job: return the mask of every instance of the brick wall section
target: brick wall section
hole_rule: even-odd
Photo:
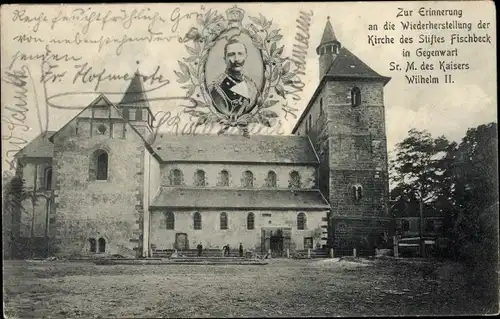
[[[54,138],[54,151],[53,170],[55,207],[56,213],[53,225],[53,249],[56,254],[64,256],[86,254],[89,249],[88,238],[93,237],[97,239],[101,237],[106,240],[106,252],[123,254],[134,256],[140,242],[141,228],[143,169],[142,165],[144,148],[142,140],[130,127],[126,127],[125,137],[121,133],[114,137],[110,134],[98,135],[96,125],[90,125],[90,119],[81,118],[72,120]],[[98,149],[106,149],[109,155],[108,181],[89,180],[89,167],[92,153]],[[110,126],[111,120],[99,120]]]

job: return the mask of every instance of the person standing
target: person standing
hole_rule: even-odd
[[[242,257],[243,257],[243,247],[241,242],[240,241],[239,250],[239,256]]]
[[[198,257],[201,257],[202,253],[203,245],[202,247],[201,241],[197,246],[198,253]]]

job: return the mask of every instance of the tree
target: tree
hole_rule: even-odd
[[[391,179],[395,183],[395,187],[391,191],[391,198],[396,200],[395,206],[401,211],[408,216],[416,216],[419,210],[419,204],[421,200],[424,204],[424,210],[426,215],[444,215],[451,209],[451,174],[449,170],[450,160],[450,151],[456,147],[456,143],[448,141],[444,136],[434,138],[426,131],[419,131],[411,128],[408,137],[396,145],[396,152],[395,157],[391,162]]]
[[[20,216],[21,218],[22,202],[28,197],[24,184],[24,180],[18,176],[12,176],[8,174],[3,174],[2,179],[3,188],[2,191],[2,211],[4,248],[4,252],[8,254],[6,257],[10,257],[12,258],[17,256],[16,244],[16,240],[19,236]]]
[[[481,125],[476,128],[469,129],[454,153],[454,163],[452,168],[454,183],[454,206],[457,212],[456,220],[453,234],[457,244],[461,259],[465,261],[471,272],[471,278],[475,285],[489,285],[497,282],[494,278],[498,278],[496,271],[498,263],[498,129],[496,123],[490,123],[485,125]],[[490,288],[498,293],[498,285]]]

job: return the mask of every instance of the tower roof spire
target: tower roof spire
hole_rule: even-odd
[[[145,93],[143,82],[143,76],[139,73],[139,69],[137,69],[120,103],[119,102],[120,106],[139,107],[150,107]]]
[[[333,28],[330,21],[330,16],[328,16],[327,19],[327,21],[323,34],[320,44],[320,45],[332,42],[337,41]]]

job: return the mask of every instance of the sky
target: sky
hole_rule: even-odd
[[[459,141],[468,128],[497,120],[496,45],[495,11],[493,2],[451,2],[310,3],[244,3],[237,6],[245,11],[243,26],[250,22],[248,17],[261,14],[273,23],[271,28],[279,28],[283,37],[278,43],[284,46],[283,56],[291,56],[296,34],[298,30],[296,21],[300,11],[312,12],[308,53],[304,73],[300,79],[306,84],[298,102],[288,98],[288,105],[297,109],[297,116],[305,108],[319,82],[317,47],[329,16],[336,36],[341,44],[381,75],[392,77],[384,89],[387,140],[389,151],[406,136],[409,129],[427,130],[435,136],[443,135],[452,140]],[[165,37],[183,37],[196,23],[196,12],[206,12],[209,8],[223,14],[231,5],[224,3],[206,5],[197,4],[179,5],[174,4],[65,6],[58,5],[14,7],[2,6],[2,93],[2,134],[3,138],[2,157],[5,161],[7,154],[14,146],[7,144],[15,136],[29,141],[40,133],[38,117],[43,124],[48,117],[49,130],[58,130],[78,113],[79,109],[49,109],[45,115],[44,88],[40,81],[41,65],[38,59],[21,61],[20,56],[42,54],[49,48],[54,54],[79,57],[78,61],[58,61],[53,71],[66,72],[58,82],[46,84],[47,96],[67,92],[95,92],[95,83],[82,83],[82,77],[73,80],[78,70],[86,66],[96,72],[104,71],[116,74],[132,73],[139,69],[142,74],[151,74],[158,67],[163,77],[170,80],[170,84],[147,94],[150,99],[185,95],[174,72],[181,70],[177,61],[189,56],[186,47],[175,39],[168,41],[126,43],[117,54],[117,44],[106,44],[100,49],[98,44],[48,44],[51,39],[74,39],[77,34],[82,38],[99,40],[104,43],[109,39],[127,37],[136,38],[148,36],[148,26]],[[469,69],[452,72],[454,84],[407,84],[403,72],[389,71],[390,62],[406,64],[401,51],[406,48],[413,55],[407,60],[415,60],[417,66],[426,59],[415,57],[416,48],[431,49],[457,48],[459,56],[443,58],[446,62],[469,63]],[[398,42],[402,34],[400,21],[448,21],[471,22],[473,27],[471,34],[490,35],[492,43],[458,44],[411,44],[403,45]],[[26,119],[19,123],[5,107],[14,107],[19,101],[19,88],[6,81],[9,72],[28,70],[34,80],[28,87]],[[60,16],[79,16],[83,13],[105,16],[108,11],[113,16],[131,15],[134,10],[136,18],[131,25],[110,22],[104,25],[94,21],[86,31],[86,22],[75,19],[64,22]],[[117,94],[106,94],[112,102],[119,102],[129,83],[124,81],[103,81],[97,91]],[[97,94],[65,96],[52,100],[60,105],[85,107],[95,98]],[[420,7],[436,9],[461,9],[463,16],[423,17],[417,14]],[[150,102],[153,113],[161,111],[176,113],[184,109],[179,101]],[[455,31],[413,31],[405,34],[417,38],[421,34],[443,36],[446,42]],[[396,44],[371,45],[368,41],[368,35],[395,37]],[[297,121],[289,117],[285,120],[280,109],[275,108],[281,118],[284,132],[289,134]],[[413,10],[412,17],[397,17],[399,9]],[[387,21],[395,24],[396,30],[384,32],[383,25]],[[19,43],[19,36],[40,38],[36,41]],[[490,29],[476,29],[479,21],[491,23]],[[153,24],[145,16],[152,17],[156,14],[162,18]],[[441,70],[421,74],[444,75]],[[368,30],[371,24],[379,27],[378,31]],[[43,17],[38,29],[36,17]],[[438,59],[425,60],[437,64]],[[470,32],[459,31],[464,36]],[[23,124],[30,128],[25,132]],[[51,27],[53,19],[58,21]],[[146,89],[152,87],[146,82]],[[37,111],[37,102],[41,112]]]

